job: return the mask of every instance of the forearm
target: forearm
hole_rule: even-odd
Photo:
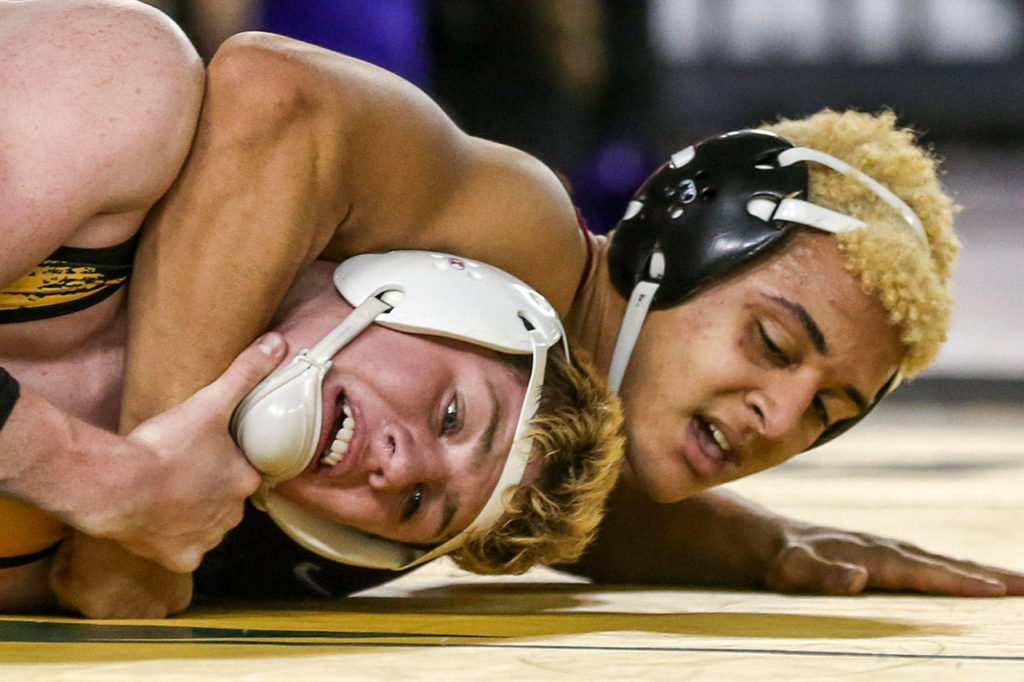
[[[115,513],[130,515],[124,508],[135,497],[129,493],[140,486],[153,453],[143,446],[88,424],[62,411],[31,389],[22,386],[21,394],[0,434],[0,492],[35,505],[74,526],[96,533],[110,531],[110,517]],[[109,507],[111,498],[121,502],[116,510]]]
[[[214,379],[249,342],[265,329],[277,306],[299,270],[320,252],[338,221],[336,207],[321,199],[328,194],[317,174],[315,140],[303,131],[302,121],[285,116],[270,103],[238,88],[238,79],[223,74],[213,63],[197,135],[188,162],[168,195],[146,219],[129,296],[129,336],[121,426],[123,432],[186,398]],[[157,361],[169,348],[174,348],[175,363]],[[231,119],[248,114],[243,126]]]
[[[605,583],[692,585],[732,587],[763,587],[767,565],[773,560],[783,541],[780,518],[735,495],[718,491],[702,493],[674,504],[657,504],[625,483],[613,495],[608,513],[599,530],[599,534],[578,563],[566,569]]]
[[[23,614],[56,611],[59,607],[57,600],[48,585],[48,575],[52,559],[51,555],[45,559],[21,566],[10,568],[0,569],[0,613],[11,614]]]

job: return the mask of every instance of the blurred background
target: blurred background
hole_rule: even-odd
[[[287,35],[372,61],[409,79],[433,95],[465,131],[522,148],[545,161],[570,181],[576,201],[594,231],[608,231],[619,218],[632,191],[668,154],[703,137],[782,116],[802,116],[823,108],[892,109],[945,159],[945,183],[963,209],[957,226],[965,246],[956,287],[958,306],[949,343],[935,366],[897,394],[905,400],[990,401],[1017,404],[1024,418],[1024,238],[1024,199],[1020,189],[1024,170],[1024,0],[152,0],[182,24],[207,59],[225,37],[240,30],[259,29]]]

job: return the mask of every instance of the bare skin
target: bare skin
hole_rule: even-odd
[[[382,70],[336,54],[270,35],[244,34],[226,41],[209,66],[207,95],[192,155],[164,203],[149,218],[133,296],[158,303],[132,308],[133,341],[123,420],[128,425],[187,393],[226,362],[244,340],[261,328],[295,270],[322,250],[336,259],[364,251],[412,247],[450,250],[496,264],[535,285],[567,319],[572,334],[606,367],[624,303],[597,267],[573,302],[587,254],[569,198],[549,169],[523,152],[465,135],[423,93]],[[681,490],[646,490],[657,499],[685,499],[666,506],[641,493],[642,481],[624,482],[622,493],[658,523],[630,525],[613,510],[594,548],[576,568],[587,575],[639,582],[666,579],[666,564],[673,584],[706,582],[706,566],[677,560],[680,555],[704,556],[727,572],[721,583],[843,594],[869,589],[908,589],[979,596],[1024,592],[1024,580],[1015,573],[935,557],[887,539],[815,527],[779,517],[740,500],[714,492],[692,493],[729,477],[709,477]],[[190,373],[172,376],[144,359],[154,351],[156,338],[183,338],[211,324],[223,342],[191,351]],[[641,468],[637,456],[656,465],[664,456],[655,430],[632,423],[632,432],[644,447],[631,451],[631,469]],[[668,541],[675,550],[649,559],[648,568],[621,565],[622,548],[639,542],[655,548]],[[805,434],[739,476],[798,453],[809,436]],[[198,243],[218,254],[218,266],[196,272],[191,257]],[[892,365],[883,357],[875,373],[858,379],[862,393],[877,390]],[[263,275],[242,280],[226,280],[222,273],[240,271]],[[827,389],[828,372],[821,371],[812,386]],[[210,306],[205,291],[229,291]],[[626,375],[635,392],[642,366]],[[846,415],[850,405],[838,404],[831,419]],[[653,345],[657,326],[643,333]]]
[[[525,153],[465,135],[422,93],[386,72],[335,54],[278,37],[244,34],[225,43],[209,67],[206,96],[188,162],[165,200],[150,215],[131,292],[129,371],[121,424],[127,429],[185,398],[214,378],[264,327],[296,273],[321,252],[338,259],[354,253],[397,247],[446,249],[499,265],[532,283],[566,314],[585,266],[586,245],[577,228],[572,204],[551,170]],[[618,549],[643,536],[651,548],[670,538],[673,553],[649,561],[652,568],[672,564],[672,582],[683,584],[706,580],[703,568],[676,558],[701,555],[721,568],[722,581],[785,589],[847,593],[869,587],[983,595],[1024,591],[1024,583],[1014,574],[934,557],[884,539],[806,526],[716,493],[703,493],[670,505],[657,504],[634,488],[623,488],[656,523],[629,529],[612,514],[596,546],[579,569],[597,577],[614,575]],[[593,338],[595,320],[574,311],[570,320],[579,339],[594,346],[616,325],[616,296],[594,275],[579,299],[609,310]],[[47,246],[29,254],[12,276],[27,270],[59,243],[69,243],[82,219],[61,222]],[[0,441],[16,434],[21,416],[40,417],[31,395],[24,415],[15,415]],[[52,0],[1,4],[9,7],[70,7]],[[178,364],[152,362],[169,346],[179,351]],[[835,570],[858,572],[859,580],[836,583]],[[628,578],[636,583],[654,578],[634,566]],[[173,148],[163,134],[150,141],[165,152]],[[136,155],[127,162],[152,164],[159,155]],[[106,604],[91,602],[96,611],[117,604],[114,590]],[[145,195],[144,207],[164,192],[161,188]],[[995,577],[994,583],[970,577],[977,572]],[[177,83],[194,81],[194,65]],[[914,584],[891,576],[920,575]],[[99,189],[90,183],[85,194],[95,197]],[[197,334],[215,343],[193,344]],[[118,4],[94,0],[98,7]],[[88,208],[85,219],[100,214]]]
[[[328,464],[315,457],[304,472],[276,487],[278,494],[320,516],[381,536],[417,545],[437,544],[461,531],[479,514],[494,487],[509,452],[527,379],[501,354],[463,342],[372,325],[337,353],[323,383],[325,412],[341,414],[341,395],[354,421],[344,458]],[[58,601],[92,617],[161,617],[184,609],[192,598],[189,575],[168,573],[154,563],[126,553],[118,544],[78,534],[63,542],[57,555],[22,567],[0,569],[0,612],[24,612],[52,607]],[[124,381],[120,357],[127,338],[123,324],[68,358],[17,361],[25,384],[98,425],[116,419],[118,386]],[[338,294],[330,280],[336,264],[317,262],[304,274],[276,318],[274,328],[292,348],[312,347],[353,310]],[[325,431],[319,449],[324,450],[335,434]],[[73,367],[77,380],[69,381],[68,366]],[[337,419],[325,418],[325,429]]]
[[[77,3],[51,0],[0,3],[0,224],[4,225],[4,252],[0,260],[0,283],[7,284],[23,276],[60,245],[95,248],[120,244],[136,233],[144,216],[175,178],[190,146],[203,91],[203,66],[182,33],[166,17],[140,3],[93,0]],[[241,517],[242,503],[259,482],[257,476],[238,455],[218,420],[208,419],[211,408],[221,413],[273,366],[283,347],[269,355],[255,354],[201,398],[120,438],[88,422],[98,415],[77,414],[66,396],[42,396],[27,386],[0,436],[0,491],[43,508],[91,534],[111,539],[174,570],[189,570]],[[0,327],[0,359],[18,380],[18,360],[68,358],[61,369],[70,383],[77,379],[74,354],[83,352],[87,338],[98,344],[123,323],[124,288],[97,305],[70,315]],[[185,422],[194,438],[185,444],[179,440]],[[39,40],[40,26],[46,26],[46,40]],[[195,388],[214,382],[219,371]],[[120,363],[119,357],[107,356],[108,363]]]

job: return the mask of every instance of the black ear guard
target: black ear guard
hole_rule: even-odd
[[[780,245],[795,227],[811,227],[838,232],[864,225],[852,218],[806,203],[808,176],[806,160],[814,160],[852,176],[897,209],[923,237],[924,232],[910,208],[888,190],[841,161],[820,152],[796,147],[784,139],[766,131],[740,130],[709,139],[681,151],[649,177],[635,195],[612,237],[608,255],[611,283],[629,302],[608,377],[615,390],[621,385],[630,354],[648,308],[663,309],[678,305]],[[866,415],[899,378],[894,375],[862,415],[832,424],[811,447],[815,447],[841,434]]]
[[[794,223],[776,220],[766,222],[748,212],[749,199],[762,195],[778,200],[807,192],[806,163],[780,167],[775,159],[779,153],[794,146],[779,136],[762,131],[746,130],[725,134],[681,151],[653,174],[635,194],[626,215],[617,225],[609,250],[609,267],[612,284],[627,299],[638,282],[648,277],[648,263],[654,250],[663,252],[666,265],[651,307],[661,309],[678,305],[706,287],[736,271],[781,241]]]

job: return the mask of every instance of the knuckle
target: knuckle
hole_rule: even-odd
[[[850,568],[837,566],[826,572],[822,577],[821,587],[825,594],[834,595],[852,595],[857,594],[863,590],[863,583],[859,572]]]
[[[164,564],[167,569],[175,573],[182,573],[194,571],[198,566],[198,560],[194,559],[194,552],[189,552],[178,556]]]
[[[766,585],[773,590],[786,592],[802,590],[803,586],[805,573],[804,566],[807,555],[807,550],[801,546],[791,545],[782,550],[770,567],[766,577]]]
[[[809,555],[809,551],[804,545],[789,545],[780,552],[775,561],[775,565],[783,572],[789,573],[801,568],[806,559]]]

